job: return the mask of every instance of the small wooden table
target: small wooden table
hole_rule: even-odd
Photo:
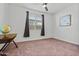
[[[0,35],[0,44],[3,44],[4,43],[3,47],[0,49],[0,52],[4,51],[12,41],[16,47],[17,49],[18,47],[16,43],[15,44],[14,38],[18,35],[16,34],[12,33],[14,34],[9,34],[3,35],[5,34]],[[2,55],[1,53],[0,55]]]

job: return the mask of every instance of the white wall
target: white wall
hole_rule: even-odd
[[[4,18],[5,14],[5,4],[1,3],[0,4],[0,24],[3,24],[4,20],[5,16]]]
[[[0,26],[2,26],[2,23],[3,25],[6,19],[5,16],[5,9],[6,11],[5,4],[4,3],[0,3]],[[1,31],[0,33],[1,35]]]
[[[23,37],[25,26],[26,16],[26,12],[27,10],[33,13],[36,13],[41,15],[41,13],[36,11],[30,10],[20,6],[15,5],[11,4],[13,5],[9,4],[7,8],[8,18],[6,22],[7,23],[11,25],[12,27],[12,31],[10,32],[16,32],[17,34],[16,42],[17,41],[23,41],[34,40],[44,38],[51,38],[53,34],[54,29],[54,25],[52,24],[54,24],[54,20],[52,15],[44,13],[45,17],[45,36],[40,36],[40,33],[42,32],[36,31],[37,32],[32,32],[32,35],[30,37],[26,38]]]
[[[56,25],[55,28],[56,26],[55,31],[54,37],[62,40],[67,41],[72,43],[79,44],[79,5],[77,4],[76,4],[68,8],[66,8],[66,9],[61,11],[58,13],[56,13],[54,17],[55,17],[56,21]],[[68,15],[71,14],[71,26],[65,27],[63,27],[59,26],[59,23],[60,17],[67,15]]]
[[[38,35],[40,34],[40,31],[36,31],[34,34],[32,31],[32,35],[30,37],[26,38],[23,37],[25,26],[26,16],[26,12],[27,10],[33,13],[40,14],[42,13],[35,11],[27,9],[24,7],[19,6],[15,5],[13,5],[9,4],[11,5],[6,5],[5,7],[5,17],[0,18],[2,19],[6,19],[4,23],[7,23],[11,25],[12,27],[12,31],[10,32],[16,32],[17,34],[16,42],[17,41],[23,41],[34,40],[42,38],[57,38],[64,41],[70,42],[75,44],[79,44],[79,24],[78,26],[79,22],[79,5],[77,4],[74,5],[70,7],[63,10],[62,10],[54,15],[52,15],[44,13],[45,17],[45,34],[47,35],[43,36]],[[67,14],[71,14],[71,26],[65,27],[60,27],[59,24],[60,17],[64,16],[65,15],[69,15]],[[4,9],[1,5],[1,11],[0,12],[3,14],[0,14],[1,15],[3,15],[4,13]]]

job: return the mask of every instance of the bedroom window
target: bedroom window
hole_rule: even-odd
[[[42,27],[42,20],[40,15],[31,14],[29,18],[29,26],[30,30],[40,30]]]

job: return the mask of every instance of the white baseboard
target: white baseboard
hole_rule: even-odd
[[[61,39],[63,38],[53,37],[59,40],[64,41],[70,43],[77,45],[79,45],[79,43],[77,42],[72,41],[64,39],[65,40]]]
[[[39,40],[40,40],[48,38],[55,38],[62,41],[68,42],[74,44],[79,45],[79,43],[77,42],[71,41],[64,39],[57,37],[45,37],[35,38],[31,38],[27,37],[29,38],[23,38],[18,40],[18,38],[14,41],[19,42],[28,41]]]
[[[16,38],[15,41],[18,42],[28,41],[39,40],[50,38],[53,38],[51,37],[42,37],[36,38],[32,38],[26,37],[28,38],[21,38],[23,39]]]

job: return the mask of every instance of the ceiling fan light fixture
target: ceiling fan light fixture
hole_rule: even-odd
[[[42,7],[46,7],[48,6],[44,4]]]

